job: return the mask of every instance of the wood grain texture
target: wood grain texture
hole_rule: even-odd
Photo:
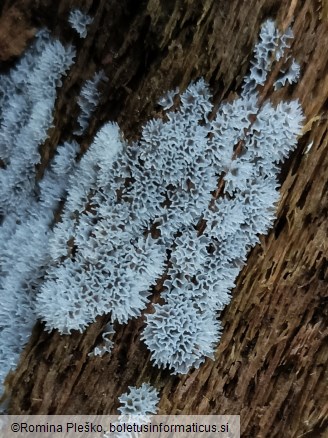
[[[267,87],[261,97],[278,100],[299,98],[304,109],[307,124],[297,149],[283,167],[281,177],[282,187],[277,219],[273,229],[249,255],[247,264],[241,273],[230,304],[223,313],[224,332],[214,361],[208,360],[201,368],[181,377],[152,367],[149,354],[139,337],[144,323],[142,318],[117,328],[112,356],[100,358],[88,357],[108,318],[101,318],[84,333],[68,337],[45,333],[38,323],[22,356],[18,370],[7,379],[7,395],[11,396],[9,408],[11,413],[49,414],[92,413],[116,413],[117,397],[129,386],[148,381],[161,391],[160,413],[241,414],[242,437],[324,437],[328,427],[327,373],[328,349],[327,337],[328,297],[327,291],[328,173],[328,135],[327,131],[328,85],[328,26],[322,2],[311,0],[276,1],[272,0],[203,0],[151,0],[140,2],[112,0],[86,1],[78,4],[95,17],[86,40],[79,40],[67,25],[68,10],[77,2],[61,0],[56,3],[21,1],[22,12],[29,4],[41,24],[48,26],[65,40],[74,40],[78,48],[77,61],[59,93],[56,105],[54,129],[42,149],[41,176],[59,141],[70,138],[78,112],[76,97],[82,82],[102,67],[110,80],[102,85],[102,100],[83,141],[83,147],[87,148],[94,134],[104,121],[117,120],[128,139],[138,138],[143,121],[160,114],[157,101],[164,91],[179,86],[182,90],[194,79],[203,76],[211,83],[216,106],[224,99],[235,96],[247,71],[260,25],[267,16],[276,19],[281,30],[291,25],[295,35],[292,51],[302,69],[302,77],[297,85],[275,93]],[[306,145],[311,142],[313,147],[305,154]],[[272,83],[277,72],[272,72]]]

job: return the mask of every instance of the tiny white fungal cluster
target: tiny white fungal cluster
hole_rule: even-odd
[[[75,9],[70,12],[68,21],[73,29],[79,34],[80,38],[86,38],[87,34],[87,27],[93,22],[93,18],[78,9]]]
[[[141,425],[151,422],[151,416],[157,413],[159,400],[159,392],[148,383],[144,383],[139,387],[128,387],[128,391],[120,396],[118,399],[121,405],[118,409],[119,413],[119,420],[115,425],[117,429],[116,432],[106,432],[103,436],[103,438],[108,438],[112,437],[117,438],[136,438],[141,435],[137,430],[141,431]],[[120,431],[120,429],[124,429],[127,425],[133,426],[132,431]]]
[[[89,125],[90,118],[93,113],[97,107],[99,102],[100,97],[100,93],[98,90],[98,86],[101,81],[107,81],[107,78],[103,71],[95,73],[91,79],[86,81],[81,90],[78,100],[78,104],[80,108],[80,114],[78,117],[77,121],[80,126],[80,129],[75,131],[74,134],[80,136],[84,133]]]
[[[143,383],[139,388],[135,387],[129,387],[127,392],[121,395],[119,398],[121,405],[118,410],[122,416],[127,417],[125,416],[140,415],[147,416],[152,414],[156,414],[157,410],[157,405],[159,401],[159,395],[157,390],[148,383]]]
[[[41,182],[36,184],[34,166],[39,160],[38,147],[45,139],[52,120],[52,110],[60,78],[71,65],[74,49],[52,40],[47,32],[41,32],[32,47],[9,76],[0,76],[0,106],[7,109],[1,113],[0,157],[7,167],[0,170],[2,224],[0,228],[4,243],[0,255],[1,298],[4,304],[1,310],[0,379],[16,364],[21,347],[25,343],[36,315],[43,320],[48,330],[57,329],[63,334],[85,329],[99,315],[111,313],[112,322],[125,323],[131,318],[138,317],[149,302],[152,287],[165,272],[163,297],[166,303],[154,305],[154,313],[146,315],[146,324],[142,337],[158,367],[170,367],[171,373],[186,373],[213,355],[222,330],[217,318],[221,310],[229,303],[231,290],[249,251],[272,225],[278,196],[279,165],[296,146],[303,118],[299,101],[281,102],[275,107],[270,101],[259,104],[258,89],[264,85],[273,63],[282,58],[293,37],[290,29],[282,36],[270,20],[263,24],[249,75],[245,79],[240,98],[222,104],[214,117],[210,117],[213,109],[209,87],[203,79],[193,83],[180,95],[173,91],[160,101],[165,111],[164,119],[151,119],[143,128],[140,141],[127,146],[117,124],[108,122],[101,128],[90,147],[79,163],[74,163],[78,145],[74,142],[60,146],[52,166]],[[85,130],[89,118],[99,99],[97,88],[99,73],[81,91],[81,132]],[[275,88],[294,82],[299,77],[299,65],[293,62],[283,73]],[[112,328],[104,333],[104,344],[93,351],[92,355],[102,355],[112,348]],[[66,200],[60,221],[52,229],[53,211],[64,196]],[[128,404],[122,395],[123,410],[128,410]],[[219,181],[221,192],[216,196]],[[178,108],[171,110],[180,101]]]

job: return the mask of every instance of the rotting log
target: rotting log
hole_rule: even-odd
[[[41,151],[40,178],[59,141],[69,139],[78,113],[76,99],[81,83],[102,68],[109,79],[102,87],[102,99],[82,143],[86,149],[97,129],[107,120],[117,121],[128,139],[138,138],[143,122],[161,113],[156,103],[164,91],[179,86],[182,90],[194,79],[203,76],[211,85],[216,106],[224,99],[234,97],[248,68],[261,22],[270,16],[275,19],[282,30],[292,25],[295,37],[292,48],[293,55],[301,65],[302,75],[298,85],[272,95],[274,101],[299,98],[306,116],[306,124],[297,149],[283,167],[281,175],[281,196],[274,228],[249,255],[247,264],[239,276],[231,303],[223,313],[224,332],[216,353],[216,361],[206,360],[204,365],[185,376],[171,376],[169,372],[152,367],[149,353],[139,338],[144,322],[142,318],[117,327],[112,355],[99,358],[88,357],[108,318],[99,318],[85,333],[68,336],[44,332],[41,322],[37,324],[16,371],[7,378],[7,394],[10,398],[9,412],[35,414],[116,413],[117,397],[129,386],[148,381],[161,391],[160,413],[180,414],[241,414],[242,437],[324,437],[328,430],[327,364],[328,360],[327,329],[328,305],[327,281],[328,211],[328,136],[327,129],[328,81],[328,31],[327,4],[326,0],[250,0],[246,2],[218,0],[147,0],[140,2],[117,0],[57,1],[8,0],[2,7],[2,16],[22,17],[20,39],[10,42],[0,28],[2,71],[10,66],[28,43],[37,27],[47,26],[58,36],[77,45],[77,61],[58,93],[54,126]],[[79,40],[67,23],[68,11],[75,5],[95,16],[86,40]],[[272,92],[265,89],[262,96],[270,99]]]

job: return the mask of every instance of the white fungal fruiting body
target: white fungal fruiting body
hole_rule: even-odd
[[[98,91],[98,87],[101,81],[106,81],[107,78],[103,71],[94,74],[92,79],[86,81],[83,86],[81,90],[80,94],[78,98],[78,104],[80,108],[80,114],[77,121],[80,126],[80,129],[75,131],[73,134],[81,136],[86,130],[89,124],[90,118],[93,113],[97,107],[99,102],[100,96],[100,92]]]
[[[48,136],[48,130],[52,127],[53,119],[52,113],[56,97],[56,88],[61,85],[61,79],[73,62],[75,51],[71,45],[65,46],[51,37],[47,30],[40,30],[33,43],[9,74],[0,76],[0,157],[2,164],[0,171],[0,212],[1,216],[0,237],[1,244],[0,253],[0,377],[1,384],[10,369],[16,365],[22,348],[26,344],[36,320],[34,304],[35,295],[43,278],[49,259],[48,241],[51,234],[51,227],[58,204],[66,195],[68,174],[74,169],[78,146],[75,142],[65,143],[57,148],[56,154],[42,180],[38,181],[36,177],[36,166],[40,161],[39,149]]]
[[[158,366],[168,366],[175,373],[186,373],[192,367],[198,367],[206,356],[212,357],[221,331],[216,315],[229,303],[231,289],[251,247],[259,241],[259,234],[266,233],[273,222],[275,206],[278,198],[278,164],[295,148],[303,117],[299,102],[282,102],[274,107],[269,101],[259,106],[256,88],[262,85],[272,63],[272,53],[278,60],[289,45],[291,33],[281,36],[271,22],[266,22],[261,32],[260,43],[256,46],[253,67],[259,64],[264,72],[258,79],[253,70],[245,80],[242,96],[234,101],[222,104],[215,117],[210,120],[212,107],[210,90],[203,79],[191,84],[180,97],[180,107],[174,111],[167,111],[165,120],[153,119],[144,126],[140,142],[127,147],[116,124],[107,124],[100,131],[71,179],[71,188],[61,222],[55,228],[51,248],[54,263],[49,270],[36,303],[38,312],[48,329],[57,328],[63,333],[70,333],[73,329],[82,330],[99,315],[110,312],[114,322],[125,323],[132,317],[138,317],[149,301],[152,286],[166,270],[163,295],[166,304],[154,306],[155,312],[146,316],[146,327],[142,337]],[[176,92],[171,92],[163,103],[167,109],[171,106]],[[218,199],[213,198],[219,179],[222,188]],[[196,225],[204,221],[202,234],[196,232]]]
[[[75,9],[70,12],[68,20],[72,28],[79,34],[80,38],[86,38],[87,34],[87,27],[93,22],[93,18],[78,9]]]
[[[297,101],[281,102],[275,107],[268,101],[259,108],[256,87],[264,84],[267,73],[271,67],[271,56],[274,52],[278,61],[285,49],[289,47],[290,31],[284,36],[279,34],[272,22],[266,22],[262,28],[260,41],[255,50],[255,57],[250,75],[246,79],[242,96],[233,102],[222,104],[212,122],[205,124],[210,135],[206,137],[206,144],[202,158],[209,176],[214,169],[214,177],[220,179],[223,188],[220,197],[214,201],[205,198],[210,191],[202,190],[202,197],[208,201],[197,210],[193,210],[191,219],[189,203],[185,201],[189,211],[184,219],[171,216],[169,221],[179,221],[179,228],[168,222],[167,227],[178,233],[175,239],[162,295],[167,303],[163,305],[154,305],[155,312],[146,316],[146,326],[142,338],[152,353],[153,360],[156,365],[170,368],[173,373],[187,373],[191,367],[198,367],[205,356],[212,357],[220,331],[215,315],[228,304],[235,279],[246,260],[247,253],[259,240],[259,235],[266,233],[273,223],[275,216],[275,205],[278,199],[278,163],[284,160],[296,146],[303,119],[302,109]],[[197,87],[192,86],[184,93],[189,99],[181,99],[183,107],[186,102],[198,102],[200,82]],[[193,171],[184,175],[193,190],[199,170],[195,165]],[[196,233],[195,227],[201,220],[205,221],[203,234]],[[204,105],[203,121],[208,119],[209,106]],[[204,86],[201,97],[208,94]],[[192,157],[195,164],[200,158]],[[263,72],[257,75],[259,68]]]
[[[157,405],[159,401],[159,394],[157,390],[148,383],[143,383],[139,388],[135,387],[129,387],[127,392],[123,394],[118,398],[121,405],[118,409],[120,415],[125,417],[135,415],[141,415],[145,416],[157,413]]]

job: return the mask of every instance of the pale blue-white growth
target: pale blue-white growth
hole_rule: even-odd
[[[110,174],[109,170],[115,161],[118,155],[123,151],[125,144],[117,124],[108,122],[98,131],[92,144],[86,153],[82,158],[75,174],[71,176],[70,181],[71,188],[65,209],[64,216],[77,210],[82,213],[88,200],[87,196],[89,192],[98,190],[100,185],[108,182],[106,178],[110,178]]]
[[[230,300],[230,293],[237,275],[245,262],[248,250],[259,241],[259,235],[267,232],[275,217],[274,205],[278,199],[277,164],[295,147],[303,116],[298,102],[281,103],[275,108],[269,103],[264,104],[260,109],[255,106],[253,99],[247,104],[244,97],[239,104],[223,104],[212,124],[208,151],[214,153],[216,158],[213,166],[223,179],[225,197],[221,197],[203,207],[195,223],[204,218],[207,223],[203,235],[198,236],[193,227],[181,227],[170,257],[170,267],[167,273],[168,278],[164,283],[164,297],[167,302],[164,306],[154,305],[155,312],[146,316],[147,324],[142,337],[150,350],[155,364],[159,366],[169,366],[173,373],[186,373],[192,367],[198,367],[206,355],[211,357],[216,342],[220,334],[220,329],[216,322],[216,312],[221,311]],[[234,146],[242,141],[242,149],[238,156],[234,157]],[[225,151],[220,158],[220,150],[223,146],[223,139],[230,156]],[[247,114],[258,114],[256,119],[253,123]],[[230,120],[231,124],[224,122]]]
[[[66,197],[67,193],[67,187],[69,176],[73,170],[75,170],[77,156],[80,150],[80,145],[75,141],[70,142],[65,142],[57,148],[55,155],[50,166],[45,172],[44,177],[38,182],[39,200],[44,207],[48,207],[49,211],[53,211],[59,201],[63,201]]]
[[[250,94],[254,92],[258,86],[264,85],[269,71],[271,70],[273,62],[280,60],[285,53],[286,49],[290,48],[293,37],[293,33],[291,28],[288,28],[284,34],[280,33],[273,20],[267,20],[261,27],[259,40],[254,49],[254,57],[252,61],[249,75],[245,78],[243,88],[243,94]]]
[[[10,75],[0,77],[0,104],[9,111],[1,113],[0,156],[7,168],[0,170],[2,186],[0,190],[1,212],[4,217],[0,231],[5,243],[0,254],[1,291],[3,306],[0,313],[4,325],[1,332],[0,361],[5,373],[16,363],[21,346],[27,339],[36,314],[43,320],[48,331],[56,328],[63,334],[84,330],[99,315],[110,313],[112,322],[125,323],[131,318],[139,317],[149,303],[152,288],[163,275],[163,304],[154,304],[154,313],[146,314],[146,324],[142,337],[152,354],[153,361],[160,367],[169,367],[173,373],[186,373],[203,362],[205,357],[212,357],[221,332],[217,316],[230,301],[231,290],[250,249],[259,241],[259,234],[266,233],[274,221],[278,190],[279,165],[296,146],[303,118],[298,101],[282,102],[275,106],[269,102],[259,103],[256,89],[264,84],[273,63],[279,60],[290,45],[291,29],[281,36],[272,21],[267,21],[262,28],[250,74],[246,77],[241,97],[231,102],[222,103],[215,116],[209,87],[203,79],[194,82],[178,97],[174,90],[161,101],[165,112],[164,120],[151,120],[143,127],[140,141],[128,146],[116,123],[106,123],[96,135],[90,147],[76,166],[75,159],[78,148],[77,143],[66,143],[58,149],[52,164],[40,182],[36,184],[34,166],[39,160],[38,146],[45,140],[52,118],[52,110],[61,76],[71,64],[74,51],[53,40],[45,30],[39,34],[35,44]],[[99,96],[92,83],[84,91],[85,108],[93,110]],[[101,355],[112,348],[112,331],[108,330],[92,355]],[[51,230],[54,209],[63,198],[67,198],[59,223]],[[88,115],[85,111],[81,130],[86,127]],[[179,108],[172,111],[173,98]]]
[[[112,319],[122,323],[127,322],[130,318],[139,316],[147,304],[151,286],[162,272],[165,259],[165,252],[155,246],[150,239],[140,239],[115,248],[110,241],[99,242],[91,235],[86,241],[86,246],[79,251],[78,247],[75,255],[49,270],[46,279],[37,298],[37,309],[49,329],[57,328],[63,333],[70,333],[73,329],[82,331],[100,314],[112,313]]]
[[[223,103],[212,123],[206,125],[210,134],[204,159],[209,157],[216,174],[221,180],[223,194],[217,200],[209,202],[198,219],[191,222],[195,225],[201,220],[205,221],[204,233],[199,235],[191,226],[179,227],[179,234],[175,239],[162,295],[166,301],[165,305],[154,304],[155,313],[146,315],[146,327],[141,337],[152,352],[152,359],[156,365],[171,368],[173,373],[187,373],[191,367],[198,367],[205,356],[212,357],[214,346],[220,334],[220,329],[216,322],[216,313],[229,303],[231,290],[235,279],[246,260],[248,250],[259,241],[259,234],[267,233],[275,217],[275,204],[278,199],[278,163],[284,160],[290,151],[295,148],[303,119],[302,111],[298,102],[281,102],[275,108],[269,101],[259,108],[254,84],[263,85],[270,64],[262,61],[277,51],[281,58],[280,49],[289,47],[290,31],[283,37],[279,36],[272,22],[266,22],[261,32],[261,41],[255,51],[256,56],[253,65],[262,64],[264,74],[262,79],[254,77],[254,68],[246,79],[243,96],[231,103]],[[189,101],[194,102],[198,100],[197,89],[189,87]],[[193,182],[189,182],[190,190],[194,188]],[[205,113],[203,119],[208,120]]]
[[[278,61],[284,56],[286,52],[291,46],[292,40],[294,39],[294,35],[292,30],[289,26],[284,33],[282,33],[277,30],[279,41],[277,45],[277,49],[275,50],[274,57],[276,61]]]
[[[151,352],[154,363],[160,367],[169,367],[174,374],[184,374],[188,372],[191,366],[198,368],[207,356],[214,359],[214,351],[221,332],[220,325],[216,318],[216,313],[210,308],[202,308],[198,303],[199,297],[195,298],[192,294],[193,290],[188,291],[188,285],[176,290],[175,299],[171,296],[167,304],[163,305],[154,304],[155,314],[147,314],[147,325],[142,335],[142,338]],[[188,297],[190,291],[190,299]]]
[[[136,415],[147,416],[152,414],[156,414],[158,409],[157,406],[159,402],[159,393],[157,389],[153,387],[148,383],[144,383],[139,387],[128,387],[128,391],[122,395],[118,398],[121,405],[118,409],[120,415],[126,418],[130,416]]]
[[[99,102],[100,97],[100,93],[98,90],[98,86],[101,81],[106,81],[107,78],[103,71],[95,73],[91,79],[86,81],[81,90],[80,95],[78,98],[78,104],[80,108],[80,114],[78,117],[77,121],[81,128],[73,133],[76,135],[82,135],[86,130],[89,124],[90,118],[93,113],[97,107]]]
[[[72,46],[64,46],[57,40],[52,39],[48,31],[44,30],[38,33],[34,43],[17,65],[7,76],[0,76],[0,95],[2,95],[2,108],[6,110],[1,112],[0,151],[0,157],[6,166],[0,170],[0,211],[2,215],[12,214],[17,217],[22,216],[30,209],[30,198],[35,189],[35,166],[40,160],[39,147],[47,137],[48,131],[52,124],[52,113],[56,95],[56,87],[61,85],[61,78],[72,64],[75,52]]]
[[[87,35],[87,27],[93,22],[93,18],[88,15],[80,10],[79,9],[75,9],[71,11],[70,12],[68,20],[72,28],[79,34],[80,38],[85,38]]]
[[[126,426],[128,424],[139,426],[151,422],[151,415],[157,413],[157,407],[159,400],[159,392],[148,383],[144,383],[139,387],[128,387],[128,391],[120,396],[119,399],[121,405],[118,409],[119,413],[119,421],[115,424],[116,428],[116,432],[110,433],[108,432],[103,435],[103,438],[107,438],[111,437],[118,438],[136,438],[140,435],[137,431],[133,432],[121,431],[122,426]]]
[[[102,129],[81,161],[80,166],[72,179],[71,191],[67,200],[61,223],[55,228],[51,254],[59,263],[50,269],[37,300],[38,313],[46,323],[47,328],[57,328],[63,333],[69,333],[72,329],[82,330],[100,314],[111,312],[113,320],[123,323],[132,317],[137,317],[147,305],[151,287],[165,270],[166,250],[171,245],[176,231],[184,224],[190,224],[198,219],[211,198],[211,191],[216,184],[215,170],[210,170],[210,160],[203,157],[207,148],[208,128],[200,125],[204,114],[212,109],[206,84],[201,80],[196,84],[191,85],[181,97],[183,103],[178,113],[168,113],[169,119],[159,132],[157,122],[147,124],[143,131],[143,138],[138,149],[134,147],[126,148],[116,125],[108,124]],[[142,235],[153,222],[161,232],[161,240]],[[163,139],[161,143],[149,149],[154,133]],[[191,190],[185,176],[190,172],[190,181],[195,187]],[[125,185],[126,178],[133,178],[133,185]],[[169,207],[163,205],[166,193],[170,203]],[[82,289],[87,291],[88,297],[77,293]],[[193,103],[189,98],[193,91],[195,98]],[[106,153],[110,158],[109,162],[105,161]],[[118,153],[112,157],[111,150]],[[172,189],[165,189],[171,183]],[[68,258],[62,263],[62,256]],[[78,295],[81,299],[77,307]]]
[[[101,129],[71,179],[71,188],[60,223],[55,227],[50,246],[50,253],[54,260],[53,265],[48,271],[45,281],[37,298],[37,310],[49,329],[57,328],[63,333],[69,333],[74,329],[82,331],[98,315],[111,312],[112,319],[124,324],[130,318],[139,316],[142,309],[147,305],[150,287],[163,272],[166,258],[166,249],[149,236],[139,235],[144,223],[138,224],[138,234],[132,224],[138,219],[136,207],[123,199],[118,201],[116,190],[122,189],[123,184],[121,168],[114,165],[121,160],[128,167],[128,154],[117,126],[109,123]],[[147,194],[145,183],[149,180],[139,180]],[[140,219],[144,212],[139,211]]]
[[[165,273],[163,297],[166,304],[154,306],[155,312],[146,316],[146,327],[142,337],[158,366],[169,367],[173,373],[186,373],[192,367],[198,367],[206,356],[212,357],[221,331],[216,315],[229,303],[231,289],[251,247],[259,241],[259,234],[266,233],[273,222],[278,193],[278,165],[296,145],[303,117],[299,102],[282,102],[274,107],[269,101],[259,106],[256,85],[263,85],[272,62],[282,56],[280,51],[289,47],[291,32],[281,35],[270,20],[263,25],[250,75],[246,78],[242,96],[234,101],[222,104],[214,118],[210,120],[213,104],[208,86],[203,79],[191,84],[180,97],[180,107],[174,111],[167,111],[165,120],[150,120],[143,128],[140,142],[127,147],[117,125],[108,123],[100,131],[71,179],[70,190],[61,221],[55,228],[50,247],[50,254],[53,260],[37,298],[37,312],[49,330],[56,328],[62,333],[85,329],[98,315],[110,313],[113,321],[124,323],[133,317],[138,317],[149,301],[152,286]],[[257,64],[264,70],[263,80],[254,74]],[[213,198],[219,180],[222,187],[218,199]],[[173,102],[174,91],[164,104],[168,109]],[[196,225],[204,223],[202,233],[196,232]]]
[[[277,90],[286,85],[286,83],[290,84],[295,83],[297,82],[300,76],[300,65],[293,59],[291,64],[287,70],[282,72],[281,76],[275,81],[274,85],[274,89]]]
[[[33,326],[36,322],[35,305],[35,296],[44,277],[47,266],[51,261],[49,254],[49,239],[52,235],[51,226],[54,220],[54,214],[59,202],[65,198],[66,194],[68,174],[74,169],[77,145],[67,143],[57,148],[57,153],[48,171],[36,187],[38,193],[34,198],[30,197],[30,204],[31,210],[18,220],[14,219],[14,226],[12,226],[12,218],[7,216],[0,230],[3,239],[0,251],[0,295],[2,304],[0,310],[1,329],[0,334],[0,382],[2,382],[9,370],[16,366],[21,350],[28,340]]]
[[[52,114],[56,96],[56,88],[61,85],[61,79],[73,62],[75,51],[71,45],[65,46],[57,40],[53,39],[47,30],[40,30],[33,43],[9,74],[0,76],[0,158],[5,165],[0,170],[0,210],[2,217],[0,229],[0,296],[1,300],[0,313],[0,382],[2,382],[9,370],[16,366],[20,352],[28,339],[36,319],[34,304],[35,295],[43,278],[49,258],[48,242],[55,211],[59,201],[65,199],[68,174],[74,169],[77,145],[67,143],[57,148],[57,153],[41,181],[36,180],[35,165],[40,162],[39,148],[46,139],[53,120]]]
[[[53,259],[57,260],[62,257],[67,256],[71,249],[69,243],[72,239],[79,240],[86,238],[89,232],[90,224],[90,219],[87,215],[79,216],[84,210],[88,204],[89,200],[90,192],[96,192],[98,185],[106,184],[106,179],[107,171],[110,167],[118,154],[123,150],[124,144],[121,139],[120,131],[117,125],[113,123],[108,123],[100,129],[88,151],[83,156],[74,172],[69,176],[69,192],[60,222],[55,227],[53,236],[51,240],[50,253]],[[101,174],[106,173],[101,178],[99,175],[99,170],[103,170]]]

